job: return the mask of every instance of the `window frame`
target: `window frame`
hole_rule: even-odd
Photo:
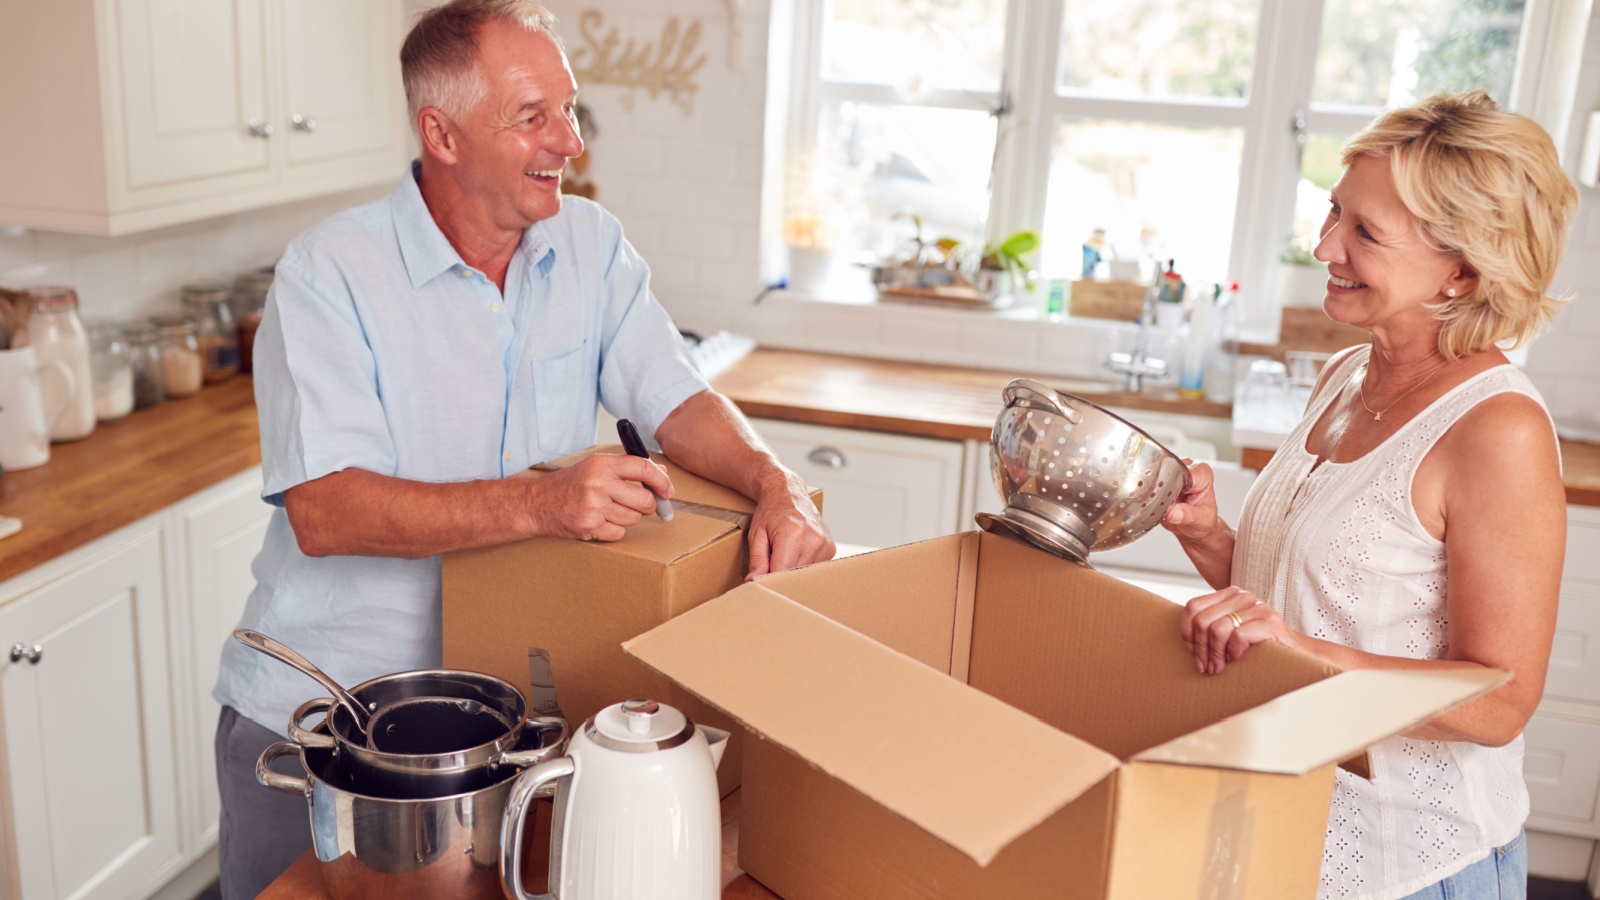
[[[1000,112],[987,228],[991,239],[1020,228],[1042,229],[1054,129],[1062,119],[1089,118],[1240,130],[1243,145],[1228,271],[1243,285],[1243,334],[1254,339],[1276,341],[1280,306],[1276,273],[1282,242],[1292,222],[1300,165],[1294,121],[1301,118],[1304,133],[1349,136],[1370,122],[1376,110],[1312,104],[1311,96],[1325,0],[1261,0],[1251,86],[1246,98],[1112,98],[1056,89],[1063,0],[1008,0],[1000,88],[994,92],[937,90],[909,100],[890,86],[838,82],[821,76],[823,26],[833,0],[793,0],[793,29],[786,156],[792,160],[814,152],[823,104],[845,102]],[[1528,0],[1510,97],[1503,105],[1540,121],[1562,149],[1592,0]]]

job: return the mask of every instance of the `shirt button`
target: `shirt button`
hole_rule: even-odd
[[[473,275],[474,271],[467,267],[463,267],[459,270],[462,277],[470,279]]]
[[[500,304],[496,303],[491,305],[491,312],[498,313],[501,309]]]
[[[509,463],[511,459],[511,454],[508,452],[504,454],[504,460]]]

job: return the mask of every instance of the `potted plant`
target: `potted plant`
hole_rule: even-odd
[[[979,293],[992,298],[1017,291],[1030,291],[1037,276],[1027,257],[1036,252],[1040,244],[1039,234],[1030,230],[1018,230],[998,241],[989,242],[982,249],[974,282]]]
[[[1320,307],[1326,294],[1327,266],[1313,256],[1310,241],[1292,234],[1287,237],[1284,250],[1280,255],[1280,289],[1279,302],[1286,307]]]

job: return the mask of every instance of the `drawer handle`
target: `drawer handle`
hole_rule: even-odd
[[[291,117],[291,121],[296,130],[305,133],[311,133],[315,131],[317,127],[316,119],[296,113]]]
[[[13,645],[10,652],[10,658],[13,663],[19,662],[25,659],[31,664],[38,664],[42,656],[42,646],[37,644],[29,648],[20,642]]]
[[[248,124],[248,132],[250,136],[265,140],[270,138],[274,132],[274,127],[269,123],[263,123],[252,120]]]
[[[813,449],[807,456],[808,461],[817,466],[833,469],[842,469],[846,464],[846,458],[840,450],[832,447],[823,446]]]

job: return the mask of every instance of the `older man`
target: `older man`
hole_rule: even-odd
[[[728,401],[710,390],[684,355],[669,317],[648,290],[648,271],[612,217],[594,203],[560,194],[563,167],[584,149],[575,117],[576,85],[547,11],[524,0],[455,0],[422,16],[401,50],[405,87],[422,152],[391,198],[340,214],[296,239],[281,260],[254,352],[267,501],[279,505],[253,570],[258,582],[242,622],[293,646],[343,684],[440,663],[440,553],[544,535],[616,541],[673,488],[663,469],[643,458],[604,454],[546,478],[505,480],[505,476],[594,442],[596,401],[638,423],[684,468],[737,490],[756,501],[749,538],[750,576],[829,558],[834,548],[799,479],[782,466]],[[230,641],[214,696],[224,705],[216,743],[222,802],[220,849],[224,897],[252,897],[310,845],[304,803],[254,784],[255,758],[286,726],[293,707],[317,692],[303,675]]]

